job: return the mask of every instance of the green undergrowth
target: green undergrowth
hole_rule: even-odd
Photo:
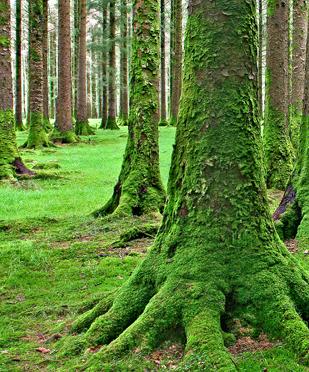
[[[78,144],[61,146],[44,150],[23,150],[22,155],[26,162],[39,173],[44,171],[48,176],[21,180],[16,183],[0,185],[0,371],[78,371],[85,362],[85,354],[61,356],[55,352],[68,334],[72,323],[80,314],[94,306],[104,297],[116,291],[127,279],[146,254],[153,241],[160,220],[153,217],[129,217],[120,219],[112,217],[94,219],[90,213],[105,202],[110,196],[119,172],[127,136],[127,129],[122,127],[119,131],[96,130],[96,136],[82,137]],[[93,364],[91,371],[151,371],[176,370],[182,355],[182,338],[167,341],[149,355],[141,355],[138,349],[121,360],[116,360],[107,365]],[[270,349],[236,354],[234,359],[239,371],[258,372],[265,370],[273,372],[301,372],[309,370],[296,362],[295,356],[282,345],[275,343]],[[161,128],[160,134],[162,179],[166,185],[175,128]],[[309,257],[304,254],[309,245],[309,222],[303,224],[298,236],[298,249],[294,254],[305,267],[309,270]],[[277,206],[281,197],[281,192],[272,191],[269,197],[272,210]],[[26,137],[27,133],[18,133],[18,140],[21,145]],[[192,371],[190,364],[183,366],[182,371]],[[197,361],[203,371],[203,359]],[[97,350],[87,350],[91,353]]]

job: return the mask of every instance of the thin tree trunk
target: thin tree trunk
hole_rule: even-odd
[[[108,89],[107,91],[108,84],[108,80],[107,67],[108,63],[107,46],[107,40],[108,22],[107,17],[108,13],[105,4],[104,7],[102,11],[102,18],[103,16],[102,25],[102,29],[103,27],[102,34],[103,43],[102,60],[102,114],[102,118],[100,128],[101,128],[105,129],[107,124],[108,112]]]
[[[160,37],[161,41],[160,50],[161,59],[160,72],[160,120],[159,125],[164,126],[167,124],[166,119],[167,119],[166,106],[166,73],[165,42],[166,44],[165,37],[166,32],[165,27],[165,0],[160,0]]]
[[[56,108],[56,127],[52,135],[53,142],[71,143],[76,141],[76,136],[73,129],[72,116],[72,87],[71,64],[71,43],[70,20],[70,0],[59,0],[58,3],[58,76],[58,94]]]
[[[115,34],[116,30],[115,9],[115,4],[113,0],[109,4],[109,31],[110,39],[109,62],[109,70],[108,93],[108,116],[106,125],[106,129],[113,129],[111,130],[119,129],[116,122],[116,51]]]
[[[21,39],[22,41],[21,35],[22,29],[21,6],[21,0],[16,0],[16,29],[15,52],[15,125],[17,130],[24,130],[23,124],[22,105],[22,50]]]
[[[44,124],[46,131],[51,131],[52,127],[49,120],[49,97],[48,74],[48,0],[43,0],[43,40],[42,44],[43,50],[43,108]]]
[[[289,134],[288,113],[288,106],[289,96],[288,91],[289,51],[289,34],[288,30],[289,26],[289,0],[276,0],[269,5],[268,10],[267,29],[268,33],[267,56],[266,102],[264,140],[267,177],[267,186],[270,188],[284,189],[289,178],[293,167],[292,154],[292,147]]]
[[[78,82],[77,92],[78,96],[77,105],[76,122],[76,126],[75,130],[77,135],[89,135],[94,133],[88,122],[87,101],[87,47],[86,43],[87,39],[87,0],[80,0],[80,9],[79,28],[78,32],[79,36],[78,45]]]
[[[258,22],[259,30],[259,35],[258,56],[258,87],[259,107],[261,115],[261,120],[263,116],[263,39],[264,35],[263,28],[263,0],[258,0],[258,14],[259,24]]]
[[[170,77],[170,125],[176,125],[178,116],[180,99],[182,87],[182,61],[183,57],[182,44],[182,0],[172,0],[171,11],[171,43],[170,64],[171,68]]]
[[[121,15],[120,22],[121,38],[120,49],[121,47],[120,54],[121,52],[120,61],[120,116],[124,125],[127,125],[128,115],[128,57],[128,24],[128,11],[127,0],[122,0],[121,7]]]

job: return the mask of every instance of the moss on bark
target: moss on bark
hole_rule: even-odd
[[[76,121],[75,126],[75,133],[78,135],[88,136],[89,135],[94,135],[95,133],[94,129],[90,126],[88,120],[82,122]]]
[[[44,127],[44,122],[43,113],[34,112],[30,112],[30,125],[28,138],[26,144],[23,146],[29,148],[33,148],[48,147],[50,143],[49,140],[48,136]]]
[[[74,130],[62,131],[61,132],[58,128],[54,128],[49,137],[50,137],[50,139],[53,143],[68,144],[75,143],[78,141],[78,137],[75,133]]]
[[[255,333],[266,332],[269,336],[284,340],[303,362],[309,363],[309,330],[304,321],[309,318],[309,276],[290,254],[279,239],[269,213],[263,167],[262,147],[258,111],[256,2],[235,0],[199,1],[190,0],[188,16],[183,91],[168,190],[168,200],[164,213],[162,224],[151,251],[110,303],[103,302],[93,310],[93,320],[84,327],[88,330],[82,335],[68,340],[63,350],[75,352],[91,345],[104,345],[99,352],[88,358],[87,367],[95,369],[109,361],[125,357],[130,350],[146,354],[179,328],[184,335],[185,352],[182,366],[189,370],[206,370],[235,371],[236,367],[224,344],[225,334],[233,332],[233,322],[236,318],[242,326],[254,329]]]

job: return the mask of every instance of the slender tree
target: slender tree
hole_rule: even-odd
[[[264,137],[267,177],[266,179],[268,188],[284,189],[289,179],[293,167],[292,154],[292,147],[289,134],[288,109],[288,81],[289,59],[288,49],[289,49],[288,27],[289,23],[289,0],[276,0],[274,1],[269,1],[268,8],[267,30],[268,35],[267,54],[266,106],[265,113],[265,122]]]
[[[70,19],[70,0],[59,0],[58,3],[58,93],[56,107],[56,126],[51,137],[54,142],[70,143],[75,142],[77,138],[73,129],[72,116],[72,88],[71,65],[71,42]]]
[[[293,25],[292,48],[292,83],[290,117],[290,127],[292,142],[296,149],[298,146],[299,135],[303,104],[305,80],[306,43],[307,37],[308,9],[308,5],[306,0],[293,0]]]
[[[238,327],[244,327],[254,333],[265,332],[271,336],[282,339],[304,362],[309,363],[309,330],[303,319],[309,318],[309,276],[280,241],[270,216],[264,177],[262,149],[258,111],[256,0],[190,1],[187,26],[183,93],[169,183],[169,194],[161,228],[147,257],[117,294],[105,299],[74,323],[74,330],[90,329],[78,338],[79,346],[106,345],[89,360],[89,365],[96,366],[114,358],[119,358],[138,348],[139,353],[147,353],[174,331],[183,336],[185,347],[183,365],[187,370],[236,371],[235,365],[223,342],[235,328],[233,319],[237,318]]]
[[[167,123],[166,100],[166,53],[165,48],[166,40],[165,36],[166,32],[165,21],[165,0],[160,0],[160,38],[161,40],[160,53],[161,58],[160,71],[160,125],[164,127]]]
[[[48,15],[48,0],[44,0],[43,3],[43,40],[42,44],[43,52],[43,113],[45,130],[48,132],[52,129],[49,118],[49,93],[48,70]]]
[[[75,130],[76,134],[81,135],[87,135],[94,134],[93,130],[90,126],[88,121],[87,102],[87,60],[87,0],[80,0],[80,8],[79,6],[80,13],[79,26],[78,61],[78,82],[77,96],[78,94],[77,102],[76,125]]]
[[[115,6],[114,0],[111,0],[109,4],[109,34],[110,38],[109,42],[110,42],[109,59],[109,63],[108,94],[108,116],[105,130],[106,129],[113,129],[111,130],[119,129],[116,122],[116,44],[115,40],[116,32]]]
[[[11,53],[10,49],[11,37],[10,30],[11,32],[10,4],[10,0],[0,0],[0,54],[1,58],[0,67],[0,79],[1,83],[0,96],[0,179],[7,178],[14,178],[16,174],[34,174],[26,168],[21,160],[20,155],[17,149],[15,134],[15,127],[13,109],[12,75],[11,64]]]
[[[129,105],[128,98],[128,41],[128,11],[127,0],[122,0],[120,12],[121,12],[120,21],[121,40],[120,45],[120,106],[120,117],[124,125],[127,125],[128,117],[128,109]]]
[[[28,58],[29,64],[29,115],[30,125],[28,138],[25,146],[29,148],[38,148],[49,145],[48,137],[46,133],[44,124],[43,87],[44,70],[43,55],[43,39],[44,29],[43,0],[34,0],[29,3],[29,54]]]
[[[170,124],[176,126],[179,109],[180,98],[182,86],[182,61],[183,57],[182,48],[183,50],[182,41],[182,0],[171,0],[171,40],[170,63]]]
[[[22,31],[21,3],[21,0],[16,0],[15,7],[16,27],[15,25],[16,30],[15,47],[15,125],[17,130],[24,130],[23,124],[22,105],[22,47],[21,43],[22,37],[21,33]]]
[[[102,118],[100,128],[101,128],[105,129],[107,124],[108,110],[108,89],[107,91],[108,82],[107,65],[108,67],[107,49],[106,45],[107,45],[108,26],[107,15],[108,13],[106,4],[103,3],[102,16],[102,46],[103,44],[102,53],[102,108]]]
[[[161,182],[159,166],[158,133],[159,109],[158,83],[160,39],[159,26],[159,11],[155,0],[139,3],[135,1],[133,24],[134,30],[132,42],[132,56],[130,66],[131,85],[130,96],[129,136],[120,175],[111,198],[104,207],[97,212],[98,216],[112,213],[138,215],[162,211],[165,198],[165,193]]]

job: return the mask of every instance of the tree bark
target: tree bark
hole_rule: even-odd
[[[308,15],[308,6],[307,1],[301,0],[293,0],[293,25],[292,48],[292,86],[291,97],[290,120],[290,127],[291,137],[294,148],[298,149],[298,144],[299,138],[303,104],[304,95],[305,77],[306,49]]]
[[[172,0],[171,4],[171,41],[170,64],[171,68],[170,79],[170,125],[176,125],[179,111],[180,98],[181,94],[182,86],[182,61],[183,57],[182,46],[182,0]]]
[[[45,147],[49,145],[49,141],[45,130],[44,121],[43,88],[44,84],[43,80],[44,76],[43,47],[44,22],[43,9],[43,0],[34,0],[29,3],[29,55],[28,59],[29,65],[29,104],[30,122],[29,135],[25,147],[32,148],[39,148],[43,146]]]
[[[16,0],[15,8],[16,16],[15,14],[16,20],[16,29],[15,52],[15,125],[16,129],[21,131],[24,130],[23,124],[22,105],[22,52],[21,39],[22,41],[21,32],[22,28],[21,7],[21,0]]]
[[[269,188],[285,189],[287,181],[291,174],[293,166],[292,151],[292,146],[289,135],[288,112],[288,106],[289,96],[288,92],[289,48],[288,26],[289,24],[289,0],[280,0],[269,1],[268,10],[267,29],[268,33],[267,54],[266,100],[265,117],[264,140],[267,176],[266,181]]]
[[[108,14],[106,5],[104,3],[102,13],[103,20],[102,18],[102,37],[103,41],[102,60],[102,118],[100,128],[105,129],[107,124],[108,112],[108,89],[107,91],[108,84],[108,80],[107,67],[108,63],[107,48],[108,23],[107,16]]]
[[[46,131],[48,132],[52,129],[52,125],[50,124],[49,117],[49,95],[48,72],[48,0],[44,0],[43,3],[43,39],[42,43],[43,53],[43,108],[44,126]]]
[[[96,215],[105,215],[113,213],[123,215],[141,215],[153,212],[161,212],[164,205],[165,195],[160,176],[159,163],[158,134],[159,108],[159,96],[158,92],[159,84],[159,52],[160,48],[159,11],[156,0],[146,0],[138,3],[134,2],[134,8],[132,50],[131,68],[130,72],[131,80],[130,100],[131,106],[128,128],[129,134],[121,171],[112,196],[103,208],[96,212]]]
[[[121,36],[120,51],[121,54],[120,59],[120,117],[123,123],[123,125],[127,125],[128,117],[128,108],[129,104],[128,99],[128,42],[128,9],[127,0],[122,0],[121,7],[121,14],[120,23]]]
[[[1,83],[0,96],[0,179],[8,178],[9,179],[13,179],[17,174],[26,173],[30,175],[35,174],[28,170],[23,164],[17,149],[15,134],[15,127],[13,109],[12,75],[11,64],[11,52],[10,48],[11,40],[11,29],[10,6],[10,0],[0,0],[0,7],[1,11],[0,18],[0,54],[1,58],[0,69],[0,79]]]
[[[77,94],[78,94],[77,103],[76,124],[75,131],[77,135],[90,135],[95,133],[90,126],[88,121],[87,102],[87,0],[80,0],[80,9],[79,28],[78,32],[79,36],[78,43],[78,78],[77,85],[78,83]]]
[[[108,91],[108,116],[106,125],[105,129],[109,129],[114,130],[119,129],[116,122],[116,45],[115,34],[116,30],[115,13],[115,5],[114,1],[110,1],[109,6],[109,34],[110,38],[109,43],[110,41],[109,60],[109,68]]]
[[[166,44],[165,37],[165,0],[160,0],[160,44],[161,42],[160,49],[161,62],[160,67],[160,117],[159,126],[167,126],[166,99],[166,73],[165,42]]]
[[[168,201],[164,212],[163,221],[154,244],[146,258],[116,295],[103,301],[75,322],[73,330],[86,332],[77,337],[77,346],[86,348],[96,345],[105,346],[88,360],[87,366],[120,358],[137,349],[139,353],[148,353],[174,333],[183,335],[184,358],[179,366],[191,371],[237,371],[234,362],[224,343],[225,339],[237,336],[237,329],[245,327],[250,332],[265,332],[272,337],[282,339],[304,362],[309,363],[308,343],[309,330],[303,319],[309,318],[309,276],[279,240],[269,213],[264,175],[258,106],[256,0],[236,0],[200,1],[190,0],[187,26],[183,94],[168,189]],[[142,10],[149,16],[149,2],[142,2]],[[133,64],[136,63],[136,44],[133,48]],[[138,33],[135,14],[135,38]]]
[[[54,142],[67,143],[76,142],[77,138],[73,129],[72,116],[72,88],[71,65],[71,42],[70,19],[70,0],[58,0],[58,18],[59,22],[58,27],[58,94],[56,108],[56,127],[51,137]]]

